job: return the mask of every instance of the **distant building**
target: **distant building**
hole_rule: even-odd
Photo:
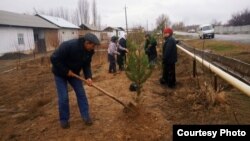
[[[39,17],[40,17],[40,18],[45,20],[58,27],[58,29],[57,34],[56,32],[52,32],[51,34],[46,37],[51,38],[55,38],[56,34],[57,36],[57,37],[60,45],[61,42],[76,38],[80,37],[79,36],[79,32],[80,28],[77,26],[61,18],[57,17],[50,16],[38,14],[35,15]],[[55,41],[57,40],[55,39],[54,39]]]
[[[106,32],[108,37],[111,38],[113,36],[118,36],[118,38],[121,34],[125,33],[125,30],[121,27],[106,27],[106,29],[105,27],[103,31]]]
[[[87,33],[92,33],[96,35],[99,40],[103,40],[101,35],[102,31],[102,30],[97,27],[93,26],[94,25],[85,24],[81,24],[80,27],[79,36],[82,36],[86,34]]]
[[[51,32],[54,32],[58,30],[58,27],[50,23],[35,16],[14,13],[0,10],[0,54],[4,54],[5,53],[21,51],[24,52],[29,52],[34,50],[38,52],[45,52],[46,50],[46,45],[49,41],[44,37]]]

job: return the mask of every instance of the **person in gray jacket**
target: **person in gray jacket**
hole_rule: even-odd
[[[123,48],[117,45],[118,41],[118,37],[116,36],[112,36],[111,39],[111,41],[108,48],[108,60],[110,64],[109,65],[109,73],[116,73],[116,55],[121,55],[118,51],[118,49],[128,52],[129,51],[125,48]]]

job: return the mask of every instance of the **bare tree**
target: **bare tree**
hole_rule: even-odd
[[[70,20],[73,24],[78,25],[82,24],[81,23],[79,11],[77,8],[76,10],[74,10],[71,14],[71,20]]]
[[[80,23],[85,23],[83,22],[84,8],[84,0],[78,0],[78,11],[80,12],[76,12],[80,14],[79,15]]]
[[[79,16],[78,14],[81,23],[84,23],[89,24],[89,2],[86,0],[78,0],[78,6]]]
[[[161,14],[156,20],[156,24],[157,28],[156,26],[157,30],[158,30],[162,31],[165,27],[170,26],[171,23],[169,17],[167,15],[163,14]]]
[[[68,9],[61,7],[60,7],[58,11],[59,11],[59,17],[64,18],[64,19],[69,21],[70,20],[69,16],[69,12]]]
[[[232,17],[228,22],[229,25],[235,26],[250,25],[250,11],[247,9],[243,10],[242,12],[238,12],[238,13],[232,15]]]
[[[51,16],[58,17],[62,18],[68,21],[72,21],[71,20],[70,16],[71,17],[69,13],[69,10],[68,9],[63,7],[58,7],[60,8],[50,9],[46,11],[42,10],[35,11],[37,10],[33,11],[36,13],[43,14]]]
[[[184,31],[185,30],[185,26],[183,22],[176,22],[178,23],[174,23],[172,26],[173,29],[175,30]]]
[[[97,1],[93,0],[92,11],[93,21],[93,25],[96,26],[97,24],[97,11],[96,2]]]
[[[222,22],[218,21],[215,19],[213,19],[211,23],[213,26],[218,26],[222,25]]]
[[[89,2],[86,0],[85,0],[84,9],[84,22],[87,24],[89,24],[89,18],[90,20],[89,13]]]
[[[88,0],[78,0],[77,7],[75,11],[74,9],[72,13],[71,11],[73,10],[69,10],[66,8],[62,7],[46,10],[38,10],[34,8],[33,10],[34,10],[33,14],[38,14],[36,13],[48,15],[50,16],[59,17],[71,22],[77,25],[82,24],[82,23],[89,24],[90,22],[90,14],[89,9],[90,11],[90,5]],[[93,9],[92,15],[93,13],[93,23],[96,27],[98,23],[97,9],[96,5],[96,1],[94,0],[92,7],[93,5],[92,11]]]

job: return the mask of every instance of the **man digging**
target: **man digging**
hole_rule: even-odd
[[[88,102],[84,88],[82,84],[82,81],[72,76],[76,75],[74,74],[79,75],[82,69],[86,80],[87,85],[92,86],[92,76],[91,67],[90,63],[93,55],[95,46],[100,44],[98,38],[94,34],[88,33],[83,37],[63,42],[54,52],[51,57],[52,67],[52,71],[54,75],[58,96],[59,112],[59,118],[61,127],[65,129],[70,127],[69,119],[70,117],[69,102],[67,86],[68,82],[71,85],[75,92],[77,97],[78,106],[80,111],[81,116],[86,125],[92,125],[92,120],[89,114],[89,109]]]

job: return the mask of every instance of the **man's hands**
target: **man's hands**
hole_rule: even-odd
[[[67,76],[69,77],[73,77],[77,74],[74,73],[70,70],[69,69]]]
[[[86,80],[86,84],[89,86],[92,86],[93,84],[93,82],[91,78],[90,78]]]
[[[125,48],[126,53],[129,53],[129,50]]]
[[[82,77],[80,77],[74,73],[70,70],[69,69],[67,76],[70,77],[76,77],[76,78],[80,79]],[[91,78],[87,78],[89,79],[85,80],[85,82],[88,86],[92,86],[93,84],[93,82]],[[83,78],[82,80],[84,80]],[[78,76],[79,77],[77,77],[77,76]]]

